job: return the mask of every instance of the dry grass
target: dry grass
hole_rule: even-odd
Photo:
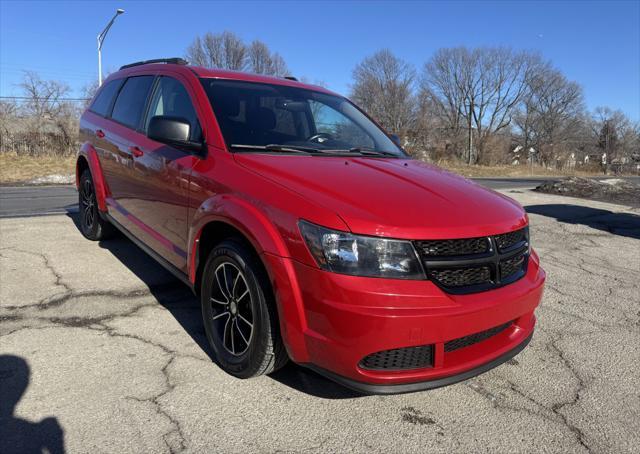
[[[4,152],[0,154],[0,184],[9,184],[26,183],[36,178],[54,174],[69,175],[75,173],[75,156],[60,157],[46,156],[39,157],[23,156]]]
[[[532,169],[528,166],[517,166],[505,165],[487,166],[477,165],[469,166],[458,162],[448,161],[438,161],[436,165],[464,176],[472,178],[493,177],[512,177],[516,178],[539,177],[581,176],[592,176],[597,175],[591,172],[579,171],[562,171],[536,166]]]
[[[60,157],[46,156],[33,157],[0,152],[0,184],[23,184],[37,178],[55,174],[66,175],[73,175],[75,166],[75,156]],[[533,171],[527,166],[468,166],[464,164],[451,161],[440,161],[436,165],[467,177],[529,177],[586,176],[593,176],[594,174],[580,171],[570,172],[565,172],[547,169],[542,167],[534,166]]]

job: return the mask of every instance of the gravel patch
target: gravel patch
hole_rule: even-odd
[[[582,198],[626,205],[636,207],[640,207],[640,185],[629,182],[622,179],[613,179],[598,180],[576,177],[570,177],[565,179],[546,182],[536,187],[535,191],[551,194]]]

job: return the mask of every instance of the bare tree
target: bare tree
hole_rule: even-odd
[[[188,47],[186,51],[185,58],[190,64],[203,67],[209,67],[210,62],[206,54],[202,39],[197,35],[192,42]]]
[[[65,83],[52,80],[43,80],[36,72],[26,71],[24,74],[23,80],[19,85],[27,99],[24,105],[25,112],[41,121],[54,119],[69,108],[64,99],[70,92],[69,86]]]
[[[16,123],[18,114],[18,108],[17,103],[13,100],[6,101],[2,100],[4,101],[0,101],[0,135],[9,134],[12,124]]]
[[[577,147],[573,146],[580,132],[584,114],[584,102],[582,89],[577,83],[569,81],[561,72],[548,64],[542,65],[537,70],[528,80],[528,89],[524,97],[521,110],[514,118],[514,122],[521,132],[523,149],[528,150],[532,147],[536,150],[542,163],[547,165],[561,153],[571,150],[575,151]]]
[[[269,49],[263,42],[256,40],[251,43],[248,50],[248,65],[251,72],[258,74],[266,74],[270,70],[272,63]]]
[[[622,160],[626,163],[633,163],[640,164],[640,121],[633,122],[629,121],[620,129],[620,153]]]
[[[416,97],[416,105],[415,118],[412,129],[409,134],[409,144],[406,148],[415,156],[427,160],[438,160],[449,157],[454,152],[451,150],[458,150],[462,149],[462,144],[459,140],[456,144],[455,137],[447,127],[446,123],[438,114],[438,107],[434,102],[434,98],[421,89]]]
[[[614,110],[608,107],[599,106],[594,111],[591,118],[591,130],[595,141],[600,151],[606,153],[608,162],[610,163],[617,159],[628,158],[639,152],[633,145],[637,143],[634,136],[637,134],[638,128],[621,110]]]
[[[271,53],[267,45],[261,41],[255,39],[248,48],[248,67],[249,71],[257,74],[261,74],[277,76],[283,76],[289,73],[287,66],[283,58],[277,53]]]
[[[23,113],[29,125],[29,130],[33,132],[52,132],[53,128],[63,137],[63,146],[67,149],[73,145],[77,137],[77,132],[79,112],[77,107],[65,99],[70,94],[70,88],[63,82],[52,80],[43,80],[36,72],[25,72],[22,83],[18,85],[21,87],[26,100],[22,107]]]
[[[201,37],[196,37],[186,52],[186,58],[192,64],[205,67],[235,70],[247,70],[254,73],[278,76],[283,76],[289,73],[285,60],[280,54],[271,52],[267,45],[257,39],[247,46],[238,36],[231,32],[226,31],[219,34],[207,33]]]
[[[421,90],[424,96],[431,97],[439,112],[454,136],[465,130],[471,135],[472,128],[476,130],[477,146],[475,153],[468,153],[469,163],[481,160],[485,145],[491,136],[508,130],[517,107],[525,95],[529,80],[540,65],[541,60],[538,55],[527,52],[516,52],[508,48],[479,48],[470,50],[464,47],[439,49],[424,66],[421,82]]]
[[[276,52],[272,54],[271,75],[282,77],[289,74],[289,70],[283,58],[279,53]]]
[[[197,36],[187,50],[186,57],[189,62],[195,65],[213,68],[217,68],[235,70],[242,70],[245,68],[246,56],[246,47],[240,38],[232,32],[226,31],[218,34],[207,33],[201,38]]]
[[[82,104],[85,109],[89,107],[90,104],[98,90],[99,87],[97,79],[83,86],[82,91],[82,97],[84,100]]]
[[[414,106],[413,87],[415,76],[415,72],[412,66],[397,57],[388,49],[384,49],[366,58],[356,66],[353,72],[353,82],[351,97],[370,115],[374,118],[388,131],[406,137],[413,126],[414,116]]]

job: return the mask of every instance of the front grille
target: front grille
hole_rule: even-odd
[[[456,240],[435,240],[417,241],[416,246],[422,255],[431,257],[456,256],[479,254],[485,253],[489,251],[490,244],[487,237],[475,238]]]
[[[508,323],[483,331],[449,341],[445,343],[444,348],[445,352],[451,352],[480,342],[488,339],[507,329],[513,323],[508,321]]]
[[[513,257],[509,259],[501,261],[500,266],[500,273],[503,280],[508,278],[522,270],[524,261],[526,257],[524,253]]]
[[[360,361],[359,367],[371,370],[402,370],[433,367],[433,345],[425,345],[420,346],[382,351],[368,355]]]
[[[507,233],[495,236],[495,240],[499,250],[504,251],[509,249],[521,242],[526,241],[526,229],[521,229],[516,231]]]
[[[481,284],[490,281],[491,276],[489,266],[483,266],[481,267],[471,268],[449,269],[434,270],[431,272],[431,276],[446,287],[461,287]]]
[[[463,239],[414,241],[414,244],[421,258],[428,278],[449,293],[459,294],[483,291],[499,287],[513,282],[524,276],[528,262],[529,254],[529,246],[528,227],[519,230],[493,236]]]

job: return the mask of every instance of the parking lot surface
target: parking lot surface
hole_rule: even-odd
[[[73,222],[76,214],[0,219],[0,452],[22,451],[21,446],[63,447],[69,452],[444,452],[637,452],[640,440],[640,212],[619,206],[511,189],[503,191],[523,204],[529,212],[533,243],[549,276],[536,332],[530,346],[507,363],[479,377],[442,389],[394,396],[360,396],[293,364],[273,375],[242,381],[225,374],[211,361],[201,323],[199,303],[190,292],[124,237],[95,244],[84,239]]]

